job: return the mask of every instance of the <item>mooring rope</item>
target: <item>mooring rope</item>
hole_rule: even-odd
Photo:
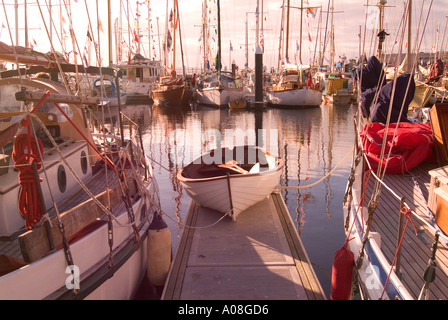
[[[337,166],[336,166],[329,172],[323,177],[319,180],[309,185],[303,186],[277,186],[277,189],[303,189],[310,188],[318,184],[323,181],[331,175],[337,168],[341,166],[343,162],[347,159],[348,156],[352,154],[354,147],[352,147],[348,153],[346,155],[340,162]]]

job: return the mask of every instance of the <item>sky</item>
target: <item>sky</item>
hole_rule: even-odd
[[[242,69],[247,62],[252,69],[255,61],[256,37],[256,20],[257,2],[259,6],[259,32],[264,35],[264,47],[263,62],[268,67],[278,67],[278,62],[283,0],[221,0],[221,31],[222,63],[225,69],[230,69],[232,61]],[[355,58],[359,56],[360,46],[367,55],[372,55],[376,49],[371,40],[375,38],[373,23],[369,13],[376,7],[377,0],[335,0],[333,9],[335,48],[334,54],[336,62],[342,57]],[[137,25],[140,27],[140,46],[143,56],[160,59],[159,39],[164,40],[167,2],[160,0],[139,1],[111,0],[112,20],[119,19],[120,1],[122,12],[126,12],[129,5],[131,34],[127,34],[128,26],[126,13],[122,14],[123,41],[119,46],[127,48],[129,38],[134,39],[134,31]],[[299,36],[301,11],[301,0],[290,0],[290,31],[288,56],[291,63],[300,63],[307,64],[316,59],[319,51],[324,49],[325,30],[329,0],[303,0],[303,6],[316,8],[312,11],[302,10],[302,36],[301,45]],[[73,47],[69,36],[69,16],[66,9],[69,0],[18,0],[19,45],[24,45],[24,4],[27,3],[29,41],[37,51],[46,52],[50,50],[49,37],[42,21],[46,21],[49,30],[48,5],[51,5],[54,23],[52,38],[55,49],[61,52],[62,46],[58,40],[58,35],[65,38],[66,52],[71,51]],[[86,36],[89,18],[92,24],[94,42],[99,43],[104,64],[108,62],[107,15],[107,0],[71,0],[72,21],[80,52],[88,44]],[[430,52],[436,42],[439,49],[442,44],[446,50],[448,40],[443,40],[448,12],[445,0],[413,0],[412,22],[414,33],[422,30],[426,21],[425,34],[420,46],[420,51]],[[184,63],[188,71],[202,67],[203,61],[201,36],[202,24],[202,0],[178,0]],[[386,39],[385,50],[397,51],[398,45],[393,46],[394,42],[400,43],[400,39],[396,36],[404,9],[405,0],[388,0],[384,12],[384,26],[389,35]],[[0,10],[2,25],[0,36],[1,41],[9,44],[16,43],[14,6],[15,0],[3,0]],[[211,10],[210,25],[216,25],[216,0],[206,0]],[[177,44],[176,65],[178,69],[182,64],[178,41]],[[210,44],[211,50],[215,52],[217,41],[216,37],[211,37]],[[329,58],[329,42],[325,46],[326,62]],[[248,57],[246,61],[246,20],[247,26]],[[175,0],[168,0],[169,12]],[[150,23],[148,29],[148,2],[150,10]],[[330,30],[331,15],[329,15],[327,30]],[[136,50],[138,44],[134,43],[130,45]],[[98,19],[102,28],[98,31]],[[137,2],[139,15],[137,21]],[[403,49],[407,45],[404,39]],[[117,51],[114,44],[113,52]],[[60,18],[61,11],[64,18]],[[88,15],[86,8],[88,3]]]

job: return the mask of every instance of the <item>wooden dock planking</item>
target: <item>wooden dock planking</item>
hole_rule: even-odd
[[[434,238],[425,231],[427,227],[417,219],[413,220],[420,234],[416,236],[411,224],[409,224],[403,241],[401,262],[402,276],[403,280],[409,287],[414,298],[417,298],[424,283],[422,277],[429,261]],[[433,168],[433,165],[424,163],[412,170],[408,174],[400,175],[386,175],[384,178],[384,183],[400,196],[405,196],[408,204],[420,216],[428,221],[425,202],[427,202],[430,182],[427,172]],[[391,194],[386,188],[382,187],[380,202],[375,212],[374,222],[371,229],[381,234],[381,246],[390,264],[393,260],[396,252],[400,200]],[[439,242],[437,257],[437,264],[436,279],[430,286],[430,295],[431,299],[448,299],[448,277],[446,276],[448,269],[448,250],[446,245]],[[369,199],[373,189],[373,178],[372,178],[367,189],[367,199]],[[419,185],[424,198],[422,199],[419,191],[413,182],[412,177],[416,179]],[[426,239],[421,238],[423,233]]]
[[[201,206],[191,200],[185,223],[188,227],[184,228],[162,296],[166,300],[232,300],[255,299],[289,300],[296,299],[306,300],[325,299],[323,291],[312,268],[311,264],[294,227],[288,211],[280,194],[274,193],[269,197],[250,208],[239,216],[236,222],[227,217],[215,224],[224,214]]]

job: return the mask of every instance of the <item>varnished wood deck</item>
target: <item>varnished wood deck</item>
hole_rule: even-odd
[[[221,213],[201,206],[192,200],[187,213],[185,225],[190,226],[184,228],[162,296],[163,300],[261,300],[266,299],[289,300],[299,299],[304,300],[321,300],[326,298],[291,219],[285,204],[280,194],[273,193],[269,197],[240,214],[236,222],[227,217],[215,224],[222,216]]]
[[[424,284],[423,275],[431,256],[434,239],[433,232],[429,232],[429,227],[417,219],[412,219],[418,230],[418,236],[409,222],[403,242],[401,254],[401,274],[403,281],[413,297],[417,299]],[[406,174],[402,175],[386,175],[383,181],[398,195],[406,198],[406,202],[421,217],[429,221],[426,206],[430,185],[430,177],[428,171],[437,167],[434,163],[423,163]],[[386,188],[382,187],[379,205],[375,211],[372,229],[381,234],[381,247],[389,262],[392,263],[396,252],[400,209],[400,200],[391,194]],[[448,299],[448,249],[443,240],[439,242],[437,257],[436,279],[430,286],[430,299]],[[370,178],[366,194],[369,200],[372,192],[374,179]],[[414,182],[413,177],[418,183],[421,194]]]

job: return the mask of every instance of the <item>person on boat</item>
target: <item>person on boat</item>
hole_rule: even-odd
[[[308,75],[308,79],[306,87],[309,88],[309,87],[313,87],[313,84],[311,72],[309,72]]]
[[[196,86],[196,75],[194,72],[192,79],[192,84],[193,90]]]

